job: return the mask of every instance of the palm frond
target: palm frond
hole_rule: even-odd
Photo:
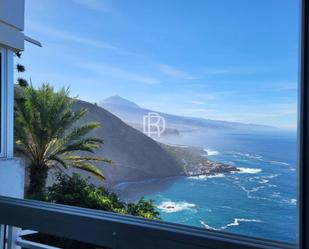
[[[57,156],[53,155],[49,157],[48,156],[47,160],[55,161],[65,168],[66,169],[68,168],[68,164],[65,162],[66,161]]]
[[[105,179],[105,176],[103,174],[97,167],[92,164],[88,162],[84,162],[72,161],[71,165],[72,167],[80,169],[88,172],[93,174],[100,179],[103,180]]]
[[[65,157],[65,160],[72,161],[99,161],[108,163],[112,163],[112,161],[108,159],[101,157],[95,157],[87,156],[83,156],[73,155],[75,156],[71,156]]]
[[[66,146],[60,147],[62,148],[55,153],[55,154],[59,155],[60,154],[69,153],[67,152],[82,151],[87,152],[94,153],[94,149],[96,149],[100,148],[100,147],[103,142],[101,139],[97,138],[91,138],[93,137],[89,138],[88,138],[80,140],[74,143],[70,144]]]
[[[85,124],[79,127],[75,127],[70,133],[66,135],[63,139],[66,144],[68,144],[75,140],[77,140],[83,137],[89,133],[91,131],[100,127],[100,123],[98,122],[91,122],[86,124]],[[100,140],[101,143],[104,141]]]

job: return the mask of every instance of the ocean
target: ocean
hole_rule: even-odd
[[[134,183],[125,183],[118,186],[126,200],[133,201],[142,196],[154,200],[163,221],[167,221],[214,230],[296,243],[297,237],[297,144],[296,133],[288,132],[270,133],[233,134],[223,133],[186,133],[178,137],[161,138],[161,142],[184,146],[198,146],[204,148],[210,160],[229,163],[239,168],[240,172],[229,174],[219,174],[212,176],[182,177],[173,177]]]

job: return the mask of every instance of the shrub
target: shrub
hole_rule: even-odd
[[[106,211],[119,212],[123,213],[125,210],[125,205],[119,199],[115,197],[102,187],[97,187],[89,182],[88,178],[83,178],[79,175],[75,173],[71,176],[58,172],[55,174],[56,178],[56,182],[52,186],[47,188],[46,201],[69,205],[82,207],[86,208],[97,209]]]
[[[160,219],[159,214],[156,210],[152,200],[148,201],[142,198],[136,203],[131,203],[127,204],[124,202],[120,201],[116,193],[111,193],[102,187],[97,187],[89,182],[89,178],[84,178],[74,172],[72,176],[69,176],[63,173],[55,172],[56,180],[54,184],[38,194],[32,195],[31,198],[38,200],[81,207],[107,211],[138,216],[150,219]],[[98,246],[92,245],[69,239],[39,233],[37,234],[23,236],[23,238],[32,241],[62,248],[73,249],[82,249],[86,248],[93,249],[99,248]],[[103,249],[106,247],[99,247]]]
[[[160,219],[159,212],[156,211],[153,201],[142,198],[136,203],[125,203],[120,200],[116,193],[110,192],[102,187],[97,187],[89,182],[89,178],[84,178],[75,173],[71,176],[59,172],[55,173],[56,181],[53,185],[47,188],[46,192],[42,195],[31,197],[33,198],[45,201],[81,207],[94,209],[132,215],[150,219]]]
[[[156,211],[153,200],[149,200],[149,201],[146,200],[142,197],[136,204],[134,203],[129,203],[127,206],[127,210],[129,214],[136,216],[138,216],[150,219],[159,219],[159,213],[160,212]]]

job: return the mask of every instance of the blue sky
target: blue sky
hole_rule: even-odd
[[[72,95],[91,102],[96,102],[113,95],[118,95],[133,101],[146,108],[175,114],[249,123],[274,125],[282,128],[295,129],[297,117],[298,56],[299,46],[299,2],[294,0],[143,0],[26,0],[26,34],[41,41],[43,49],[27,44],[22,61],[27,69],[26,78],[31,77],[34,86],[46,82],[51,83],[57,89],[63,86],[70,86]]]

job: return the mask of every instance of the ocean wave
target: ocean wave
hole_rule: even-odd
[[[220,173],[216,174],[207,176],[209,178],[222,178],[226,176],[222,173]]]
[[[225,205],[221,206],[218,206],[218,207],[226,209],[233,209],[233,208],[229,206],[223,206]]]
[[[238,167],[237,169],[241,170],[240,171],[236,173],[252,174],[256,174],[262,172],[262,169],[254,168],[250,168]]]
[[[235,152],[233,153],[239,156],[246,157],[252,159],[258,160],[261,161],[263,160],[263,156],[259,155],[254,155],[247,153]]]
[[[282,198],[281,203],[295,206],[297,205],[297,199],[293,198],[291,199],[283,199]]]
[[[259,182],[259,183],[264,184],[269,182],[269,180],[265,179],[261,179]]]
[[[275,161],[268,161],[272,164],[281,165],[288,166],[289,164],[285,162]]]
[[[234,226],[241,226],[239,225],[243,222],[261,222],[261,220],[255,219],[238,218],[235,218],[233,222],[232,223],[228,223],[227,225],[222,226],[218,228],[212,227],[208,225],[208,224],[201,220],[200,221],[200,222],[206,229],[215,230],[217,231],[224,230],[229,227]]]
[[[207,229],[212,230],[216,230],[217,231],[221,229],[219,228],[217,228],[209,226],[208,224],[201,220],[200,219],[200,223]]]
[[[255,219],[250,219],[240,218],[236,218],[235,217],[234,222],[230,223],[225,226],[221,227],[225,229],[226,228],[232,226],[239,226],[241,222],[261,222],[261,220]]]
[[[275,188],[279,187],[277,185],[273,184],[269,184],[266,186],[270,187]]]
[[[280,161],[270,160],[269,161],[265,160],[264,159],[262,155],[253,154],[237,152],[231,152],[233,153],[233,157],[236,158],[235,161],[243,161],[245,162],[249,160],[244,159],[244,158],[256,160],[270,163],[271,164],[278,165],[287,166],[291,165],[289,163]]]
[[[271,174],[269,175],[263,176],[263,178],[271,179],[275,178],[279,176],[278,174]]]
[[[240,185],[238,186],[246,193],[247,197],[247,198],[251,199],[264,200],[271,200],[271,199],[264,197],[260,197],[251,195],[251,193],[253,193],[259,191],[261,189],[266,188],[263,186],[255,187],[251,189],[246,189],[244,186]]]
[[[279,198],[281,195],[281,193],[279,192],[273,192],[271,195],[271,197],[275,198]]]
[[[264,184],[269,183],[269,182],[271,178],[272,177],[267,176],[263,175],[265,176],[259,176],[249,177],[248,180],[253,183],[257,183]]]
[[[218,152],[219,151],[209,149],[204,149],[204,150],[207,154],[209,156],[213,156],[221,154]]]
[[[250,160],[242,159],[234,159],[234,161],[241,162],[248,162]],[[235,158],[237,157],[235,156],[234,156]]]
[[[290,200],[290,204],[292,205],[296,205],[297,204],[297,200],[293,198],[291,199]]]
[[[157,207],[164,212],[169,213],[179,212],[182,211],[187,210],[191,210],[197,205],[183,201],[182,202],[164,201],[163,200]]]
[[[192,176],[188,177],[188,179],[201,180],[206,180],[210,178],[221,178],[225,177],[225,175],[221,173],[217,173],[219,174],[209,175],[204,175]]]

